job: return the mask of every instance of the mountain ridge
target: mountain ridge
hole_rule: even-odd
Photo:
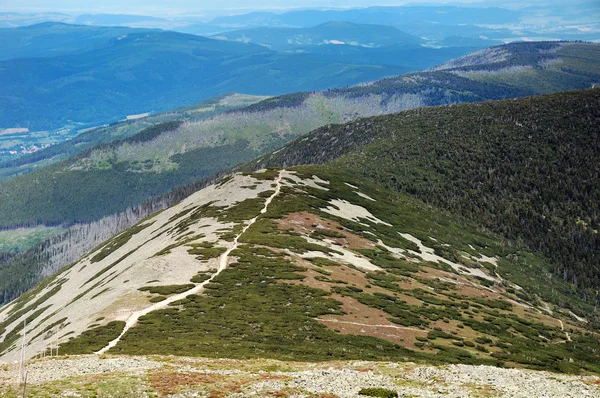
[[[419,45],[423,40],[392,27],[378,25],[360,24],[342,21],[337,21],[320,24],[310,28],[258,28],[227,32],[216,35],[211,37],[232,41],[252,42],[270,48],[284,51],[293,49],[302,46],[338,45],[349,44],[354,46],[371,47],[383,47],[395,44],[399,44],[414,47]]]
[[[3,361],[19,355],[19,334],[26,333],[27,356],[35,356],[58,337],[62,354],[81,354],[106,351],[112,354],[178,354],[240,358],[273,358],[291,360],[355,359],[406,360],[497,365],[512,362],[537,369],[597,371],[593,354],[577,347],[594,345],[595,336],[586,334],[586,325],[569,315],[568,309],[543,301],[531,291],[544,264],[532,254],[517,251],[499,237],[436,210],[419,201],[378,187],[367,179],[352,177],[340,168],[303,167],[279,170],[273,169],[233,175],[190,196],[182,202],[152,216],[100,246],[29,293],[0,309]],[[535,263],[526,278],[513,274],[520,257]],[[559,280],[542,281],[564,294],[565,283]],[[20,321],[26,318],[29,326],[23,331]],[[569,325],[567,334],[560,326]]]

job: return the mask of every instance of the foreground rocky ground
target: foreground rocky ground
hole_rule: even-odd
[[[516,369],[504,369],[485,366],[452,365],[439,367],[405,363],[343,362],[309,363],[296,363],[267,360],[251,360],[247,361],[186,358],[178,357],[90,356],[48,358],[29,362],[27,366],[28,381],[27,396],[32,397],[270,397],[359,397],[359,390],[366,388],[383,388],[397,392],[399,397],[525,397],[529,398],[556,397],[600,397],[600,378],[596,376],[575,376]],[[0,364],[0,397],[21,397],[18,381],[19,368],[16,364]]]

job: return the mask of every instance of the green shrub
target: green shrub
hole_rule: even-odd
[[[360,395],[379,398],[396,398],[398,397],[398,393],[394,391],[388,389],[382,388],[364,388],[359,391],[359,395]]]
[[[140,288],[138,290],[151,293],[152,294],[166,295],[179,294],[191,289],[196,285],[192,284],[186,284],[184,285],[177,285],[155,286],[148,286]]]
[[[121,321],[114,321],[102,326],[96,327],[86,331],[77,337],[70,340],[60,345],[58,353],[71,355],[86,354],[91,354],[103,348],[110,342],[119,336],[125,327],[125,322]]]
[[[151,303],[155,303],[163,301],[167,299],[167,297],[163,296],[155,296],[157,297],[152,297],[150,300]]]

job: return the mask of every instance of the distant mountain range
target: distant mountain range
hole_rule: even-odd
[[[344,41],[348,45],[312,46],[299,46],[292,52],[277,52],[256,44],[210,39],[197,36],[159,30],[71,25],[55,23],[45,23],[22,28],[0,30],[0,78],[4,83],[0,89],[0,128],[26,128],[32,131],[82,128],[123,119],[129,115],[163,111],[234,91],[257,95],[274,95],[299,91],[311,91],[352,85],[402,73],[427,68],[465,54],[477,47],[466,46],[438,49],[420,47],[419,39],[389,27],[334,23],[307,30],[313,32],[310,41],[321,41],[328,37],[335,43]],[[355,46],[354,43],[373,44],[374,48]]]
[[[65,25],[47,24],[41,28],[48,29],[49,35],[35,38],[33,51],[37,52],[37,42],[51,40],[52,47],[58,47],[62,55],[40,58],[14,58],[0,62],[0,80],[5,82],[0,89],[0,124],[5,127],[24,127],[34,130],[58,128],[74,122],[92,125],[123,119],[128,115],[163,111],[234,91],[252,94],[268,95],[299,91],[307,91],[350,85],[404,72],[408,69],[398,66],[362,65],[348,64],[310,54],[293,54],[277,53],[256,45],[220,41],[179,33],[153,30],[145,32],[136,31],[124,32],[122,28],[87,28]],[[76,36],[88,35],[95,38],[82,49],[66,30],[74,31]],[[39,33],[40,27],[35,26],[30,28],[20,28],[28,38],[32,36],[28,31],[32,29]],[[59,42],[66,34],[69,38],[63,47]],[[54,30],[62,31],[55,35]]]
[[[502,24],[519,22],[520,12],[502,8],[488,7],[432,6],[401,6],[397,7],[387,6],[383,7],[368,7],[359,9],[341,10],[307,10],[291,11],[279,14],[267,12],[257,12],[233,16],[226,16],[213,19],[211,23],[216,25],[253,27],[264,26],[277,26],[308,27],[329,22],[336,22],[340,21],[375,24],[400,27],[405,24],[417,21],[425,21],[432,23],[447,25]]]
[[[567,12],[562,4],[558,6],[552,2],[531,2],[529,6],[521,4],[519,8],[509,7],[502,2],[488,3],[489,7],[482,7],[477,4],[466,6],[438,5],[411,5],[396,7],[370,7],[350,9],[308,10],[296,10],[285,12],[254,12],[214,17],[208,16],[202,18],[186,15],[174,17],[110,14],[98,14],[70,15],[54,13],[0,13],[0,27],[13,27],[29,25],[46,21],[64,22],[77,24],[115,26],[126,26],[138,28],[157,28],[202,35],[212,35],[234,30],[262,27],[307,28],[331,22],[347,22],[391,26],[427,40],[440,43],[448,37],[456,36],[474,39],[484,36],[491,39],[514,40],[540,40],[544,39],[583,40],[600,39],[598,35],[599,6],[596,1],[574,0]]]
[[[345,22],[330,22],[318,26],[306,28],[293,28],[261,27],[227,32],[212,36],[214,39],[257,44],[273,50],[294,53],[305,53],[318,54],[333,60],[359,64],[398,65],[417,70],[427,69],[432,65],[442,63],[444,59],[457,58],[460,54],[501,43],[497,40],[486,40],[478,38],[450,37],[432,46],[427,41],[392,27],[381,25],[360,24]]]
[[[129,34],[139,34],[152,31],[148,29],[133,29],[126,27],[109,27],[72,25],[52,22],[46,22],[25,27],[10,29],[0,29],[0,61],[4,61],[17,58],[45,58],[66,55],[83,51],[88,51],[108,46],[113,42]]]
[[[327,45],[349,45],[359,47],[373,48],[397,45],[404,45],[408,47],[415,47],[424,42],[422,39],[408,34],[395,28],[382,25],[369,25],[344,22],[328,22],[323,24],[307,28],[257,28],[228,32],[212,37],[218,39],[259,44],[278,51],[289,51],[304,47]]]

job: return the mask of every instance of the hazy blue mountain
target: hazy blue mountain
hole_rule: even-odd
[[[27,58],[34,57],[38,58],[62,55],[82,50],[87,50],[108,45],[113,41],[127,34],[147,32],[148,30],[119,27],[110,28],[106,27],[91,27],[52,22],[47,22],[38,24],[10,29],[0,29],[0,60],[6,60],[14,58]]]
[[[341,10],[313,10],[295,11],[279,14],[264,12],[217,18],[211,21],[211,25],[218,26],[225,30],[243,29],[265,27],[286,27],[307,28],[330,22],[349,22],[359,24],[370,24],[394,27],[402,31],[429,41],[439,41],[451,36],[458,36],[474,38],[484,37],[497,39],[515,36],[513,30],[504,25],[517,24],[522,16],[521,12],[511,11],[499,8],[481,8],[469,7],[408,6],[404,7],[373,7],[361,9]],[[522,34],[532,36],[536,33],[520,30]]]
[[[190,23],[192,24],[181,26],[177,26],[172,28],[172,30],[183,33],[193,34],[203,36],[212,36],[220,33],[229,31],[234,30],[234,28],[230,28],[219,25],[208,23]]]
[[[319,90],[334,87],[346,86],[406,72],[407,68],[397,66],[351,65],[312,54],[289,54],[277,53],[256,45],[221,41],[179,33],[155,30],[142,33],[135,31],[108,41],[107,45],[89,50],[52,57],[11,59],[0,62],[0,81],[5,82],[0,89],[0,127],[23,127],[35,130],[60,127],[70,120],[88,124],[100,124],[124,118],[128,115],[154,111],[162,111],[200,101],[214,96],[236,91],[251,94],[282,94],[287,92]],[[63,27],[80,33],[86,26]],[[88,27],[95,32],[99,27]],[[112,32],[114,28],[107,28],[107,32]]]
[[[48,13],[44,12],[36,13],[27,13],[5,12],[0,12],[0,28],[11,28],[31,25],[49,21],[60,22],[72,22],[74,17],[61,13]]]
[[[267,27],[238,30],[212,36],[216,39],[252,43],[262,45],[270,49],[301,53],[311,53],[331,57],[332,60],[359,64],[400,65],[420,70],[442,63],[446,60],[459,57],[468,53],[500,42],[468,37],[452,37],[440,42],[431,42],[432,46],[423,47],[424,40],[389,26],[350,23],[346,22],[331,22],[311,28],[277,28]]]
[[[450,47],[478,47],[483,48],[499,44],[495,41],[487,39],[476,38],[459,36],[450,36],[441,41],[439,45]]]
[[[119,14],[84,14],[77,17],[74,22],[78,24],[93,25],[123,25],[156,22],[166,22],[166,19],[149,16]]]
[[[280,14],[260,12],[234,16],[215,18],[211,23],[227,26],[283,26],[308,27],[332,21],[343,21],[398,26],[405,22],[418,21],[426,21],[445,24],[498,24],[518,22],[520,12],[501,8],[485,8],[446,6],[403,6],[401,7],[372,7],[360,9],[342,10],[311,10],[293,11]]]
[[[378,48],[367,48],[348,45],[329,45],[325,46],[308,46],[300,47],[295,51],[317,54],[330,57],[336,61],[355,64],[367,64],[398,65],[407,67],[413,70],[423,70],[442,63],[446,60],[456,58],[486,46],[460,47],[450,47],[434,48],[430,47],[397,45]]]
[[[61,13],[51,12],[23,13],[5,12],[0,12],[0,28],[22,27],[47,22],[60,22],[74,24],[99,25],[102,26],[133,26],[137,24],[147,27],[152,25],[157,28],[161,24],[170,24],[169,20],[158,17],[142,15],[118,14],[93,14],[69,15]]]
[[[358,47],[372,48],[395,45],[415,46],[422,42],[421,39],[389,26],[362,24],[339,21],[337,22],[328,22],[311,28],[272,28],[266,27],[240,30],[219,34],[213,38],[252,43],[262,45],[275,50],[284,51],[293,50],[299,47],[320,46],[332,46],[345,44]]]

